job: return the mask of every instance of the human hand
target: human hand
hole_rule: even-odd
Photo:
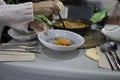
[[[58,7],[56,2],[52,1],[40,1],[42,2],[33,3],[33,10],[35,14],[42,14],[46,16],[49,16],[53,14],[57,15],[58,11],[60,11],[59,7]]]
[[[33,3],[33,10],[35,15],[40,14],[42,14],[46,16],[47,17],[54,14],[57,15],[60,10],[64,7],[62,3],[55,1],[40,1],[42,2]]]
[[[34,21],[30,23],[30,28],[34,30],[37,35],[38,33],[44,31],[45,35],[46,33],[47,35],[49,28],[47,24],[43,22],[39,22],[38,20],[34,20]]]

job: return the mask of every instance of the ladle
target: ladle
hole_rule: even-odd
[[[109,46],[110,50],[115,51],[117,50],[117,44],[114,42],[109,42]]]
[[[112,61],[110,62],[115,64],[113,65],[117,68],[115,69],[119,71],[120,70],[119,57],[117,60],[118,55],[117,57],[117,53],[115,53],[116,48],[117,50],[117,46],[114,42],[111,42],[103,44],[100,48],[103,53],[106,53],[104,54],[111,57],[109,59]]]
[[[62,18],[60,13],[58,11],[58,16],[64,28],[66,28],[66,26],[65,26],[63,18]],[[58,2],[60,0],[54,0],[52,1],[57,1]]]
[[[114,42],[110,42],[109,44],[109,48],[113,53],[113,54],[115,57],[120,67],[120,58],[117,56],[119,56],[116,51],[117,51],[118,48],[116,43]]]
[[[64,21],[61,16],[59,12],[58,11],[58,15],[61,22],[64,28],[66,28],[65,23],[64,25]]]
[[[114,68],[110,59],[109,56],[107,49],[107,46],[106,48],[105,44],[101,45],[100,48],[101,52],[105,53],[106,59],[107,59],[109,64],[111,68],[111,70],[114,70]]]

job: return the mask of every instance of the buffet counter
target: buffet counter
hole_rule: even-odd
[[[53,51],[45,47],[43,47],[41,53],[37,53],[36,55],[36,59],[34,61],[18,62],[0,62],[0,80],[120,80],[120,72],[118,71],[113,71],[110,69],[105,69],[99,68],[97,62],[94,61],[85,56],[85,53],[86,49],[78,49],[73,51],[67,52],[59,52]],[[116,0],[115,3],[117,3]],[[108,0],[104,0],[106,1]]]
[[[45,47],[43,47],[41,53],[37,53],[35,61],[29,62],[0,62],[0,80],[119,80],[120,78],[120,72],[118,71],[113,71],[110,69],[105,69],[99,68],[96,62],[92,60],[85,56],[85,49],[78,49],[73,51],[60,53],[60,52],[53,51]]]

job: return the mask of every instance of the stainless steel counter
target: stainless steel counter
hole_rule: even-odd
[[[68,52],[56,52],[49,49],[45,47],[43,47],[42,52],[37,54],[37,57],[35,61],[31,62],[0,62],[0,80],[120,80],[120,72],[116,71],[112,71],[109,69],[104,69],[98,68],[97,63],[94,61],[90,59],[85,56],[85,49],[80,49]]]

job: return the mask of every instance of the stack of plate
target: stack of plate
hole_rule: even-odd
[[[37,34],[36,36],[35,32],[31,31],[27,33],[26,32],[13,29],[10,29],[8,32],[9,35],[14,39],[21,41],[27,41],[32,40],[37,38]]]
[[[101,30],[104,35],[110,39],[114,41],[120,42],[120,26],[118,25],[107,25],[109,24],[105,25],[105,27]]]

